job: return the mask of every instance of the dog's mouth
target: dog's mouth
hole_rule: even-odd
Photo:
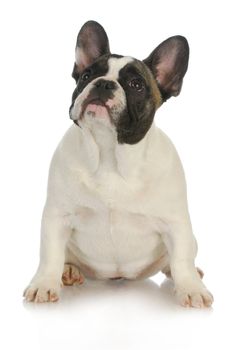
[[[94,98],[90,99],[86,99],[85,103],[84,101],[85,108],[90,104],[100,106],[106,107],[106,106],[105,102],[101,99],[97,98]]]
[[[114,124],[114,115],[115,105],[112,99],[106,99],[101,96],[98,96],[94,94],[89,94],[89,96],[82,102],[80,107],[79,110],[80,110],[78,114],[76,113],[76,109],[73,113],[74,103],[70,108],[70,115],[75,124],[81,127],[80,121],[82,121],[86,118],[90,118],[99,120],[99,121],[107,123]]]
[[[110,109],[109,106],[107,106],[105,102],[98,98],[95,98],[91,99],[87,99],[83,102],[82,106],[81,111],[77,118],[73,120],[76,125],[80,126],[79,122],[83,120],[84,118],[88,116],[89,117],[96,118],[101,120],[105,120],[109,119],[111,121]]]
[[[99,98],[87,98],[83,103],[81,112],[79,118],[80,121],[85,115],[88,115],[97,118],[110,118],[110,109],[106,102]]]

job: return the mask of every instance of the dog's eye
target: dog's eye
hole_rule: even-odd
[[[140,79],[136,79],[138,78],[134,79],[129,82],[129,86],[133,89],[137,90],[139,92],[143,91],[144,87],[144,84],[142,80]]]
[[[88,80],[91,74],[91,71],[87,71],[83,73],[81,77],[82,80],[84,81]]]

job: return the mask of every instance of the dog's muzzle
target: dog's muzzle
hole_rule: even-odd
[[[94,114],[95,115],[100,112],[100,113],[104,112],[110,116],[110,112],[111,102],[114,98],[114,94],[118,87],[117,83],[115,81],[103,79],[97,79],[93,84],[90,91],[85,99],[81,104],[79,114],[76,118],[73,114],[73,110],[76,100],[73,102],[69,110],[70,117],[78,126],[78,120],[82,119],[84,114],[86,110]]]

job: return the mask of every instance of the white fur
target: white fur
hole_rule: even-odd
[[[196,306],[211,305],[212,297],[203,284],[198,275],[194,263],[197,250],[195,239],[193,235],[187,205],[186,187],[183,169],[177,153],[172,143],[164,133],[153,125],[143,139],[135,145],[118,144],[115,129],[102,123],[96,118],[90,117],[90,123],[84,122],[81,128],[74,125],[68,130],[55,152],[50,167],[48,186],[48,194],[42,220],[41,247],[41,258],[38,270],[25,293],[27,300],[32,300],[37,292],[36,301],[45,301],[45,290],[54,291],[58,296],[64,263],[76,262],[92,269],[98,278],[122,277],[132,279],[136,278],[143,270],[163,257],[166,263],[158,265],[156,271],[170,267],[180,304]]]
[[[129,63],[131,63],[134,59],[131,57],[125,56],[127,57],[118,58],[118,59],[115,57],[110,58],[108,63],[109,65],[109,69],[107,75],[106,75],[108,79],[115,80],[117,80],[119,75],[119,71],[125,66]]]

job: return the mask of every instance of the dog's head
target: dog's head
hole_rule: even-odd
[[[91,125],[95,119],[109,128],[113,128],[117,133],[117,139],[119,143],[135,144],[143,138],[151,126],[157,108],[165,101],[172,96],[176,96],[180,93],[182,82],[188,66],[189,49],[187,41],[184,37],[180,36],[171,37],[159,45],[145,60],[141,61],[133,58],[110,53],[108,37],[102,26],[96,22],[90,21],[83,25],[77,37],[76,52],[76,59],[72,75],[77,85],[72,97],[72,104],[70,108],[70,117],[78,126]]]

